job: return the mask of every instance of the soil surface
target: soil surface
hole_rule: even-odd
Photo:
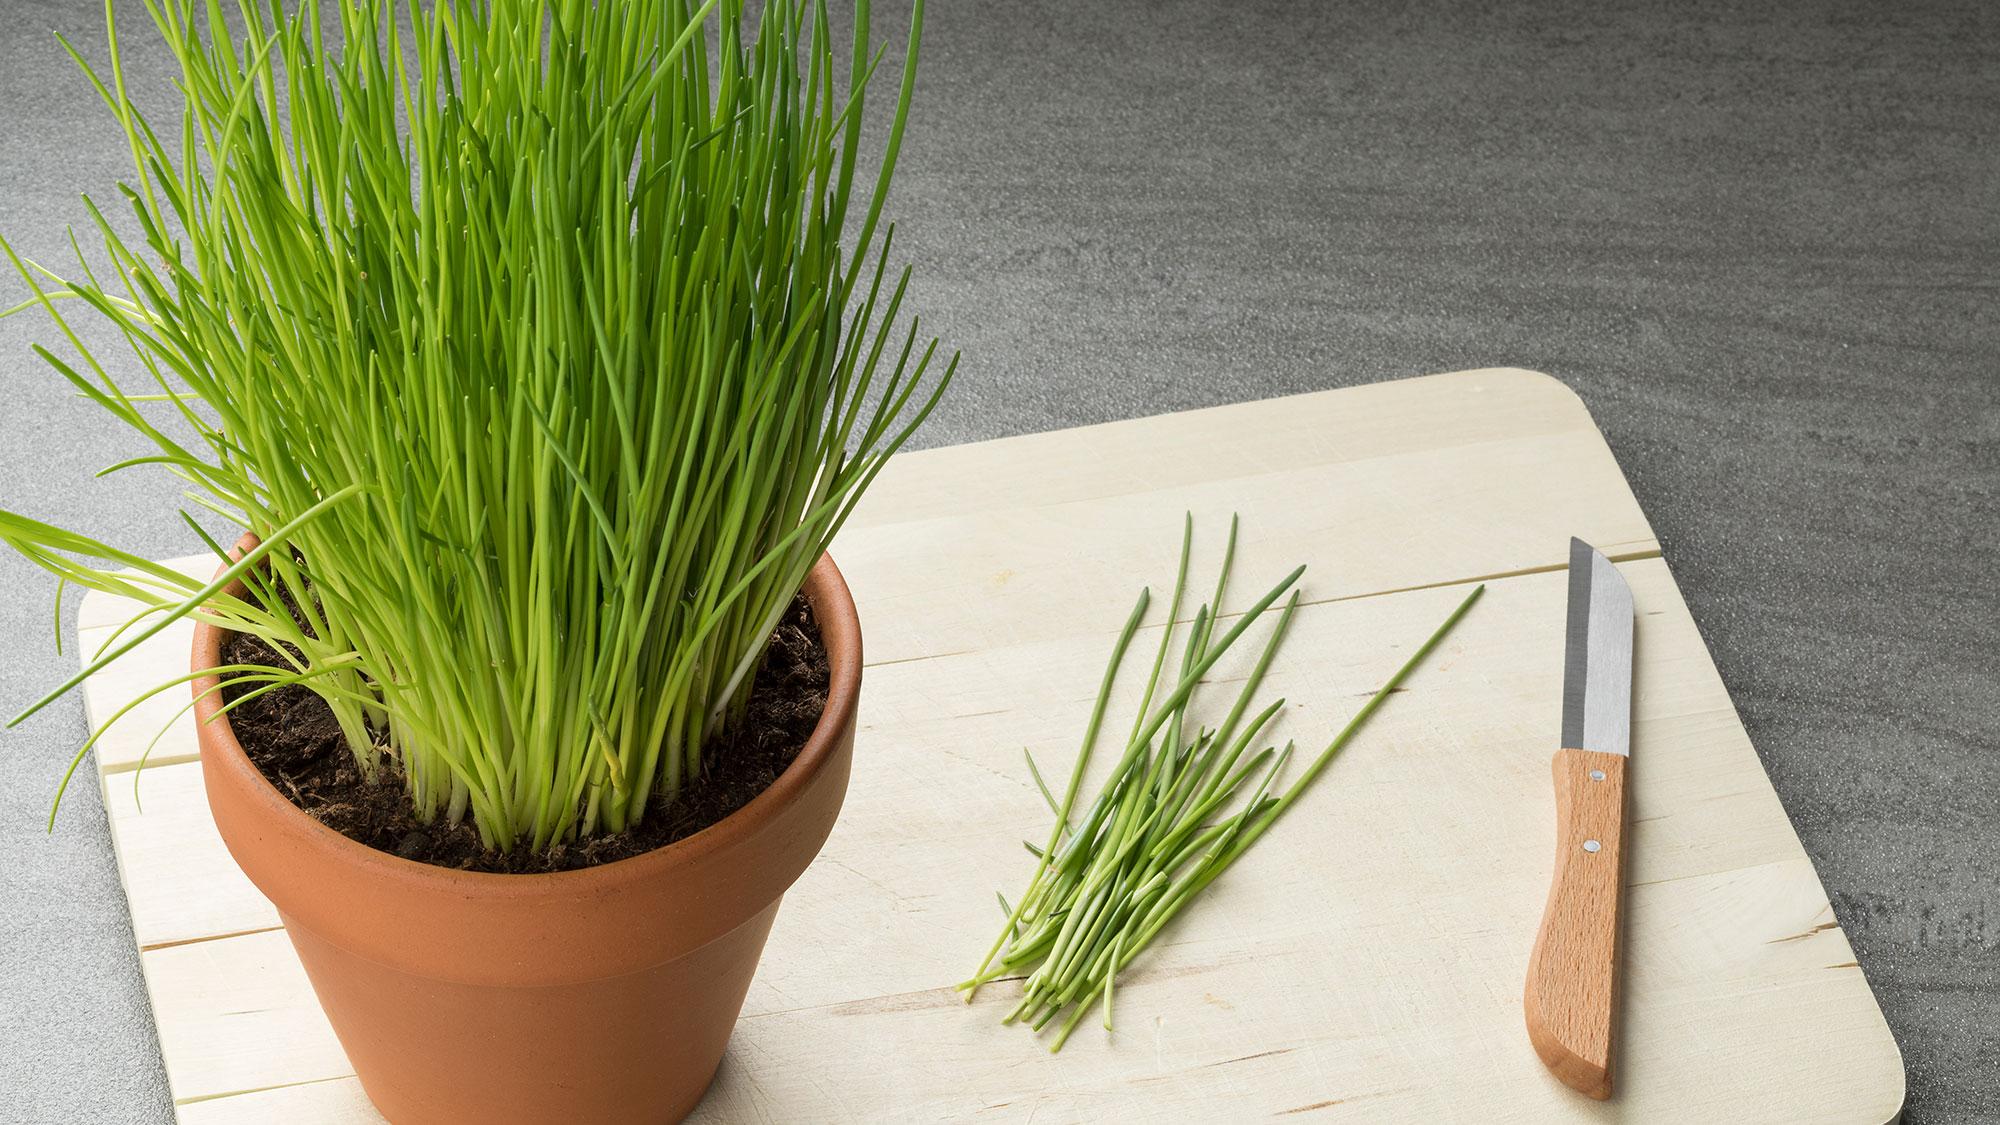
[[[639,827],[628,833],[582,838],[537,854],[522,848],[506,854],[484,848],[469,817],[459,825],[418,823],[392,763],[378,771],[376,783],[365,781],[328,706],[308,688],[288,685],[247,701],[228,713],[236,738],[266,778],[301,810],[352,839],[403,858],[455,869],[526,874],[571,870],[638,855],[692,835],[743,807],[787,769],[809,738],[826,703],[831,673],[819,630],[804,596],[799,596],[778,627],[757,674],[746,715],[704,749],[705,772],[670,802],[650,807]],[[236,633],[224,641],[223,662],[289,666],[260,639]],[[233,701],[251,686],[224,685],[225,697]]]

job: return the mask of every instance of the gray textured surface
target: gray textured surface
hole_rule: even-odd
[[[2000,566],[2000,275],[2000,12],[1986,4],[1798,4],[1781,16],[1742,4],[1536,3],[1486,15],[1425,4],[1051,3],[938,3],[931,14],[924,80],[894,204],[901,247],[918,261],[915,307],[966,356],[959,388],[924,439],[941,444],[1474,366],[1525,365],[1562,377],[1589,403],[1636,490],[1905,1053],[1911,1123],[2000,1120],[2000,616],[1989,580]],[[0,1122],[166,1122],[170,1112],[101,812],[90,786],[78,786],[49,837],[39,819],[83,722],[73,698],[0,738]],[[0,6],[0,231],[32,257],[60,259],[60,228],[125,171],[122,141],[46,33],[100,44],[97,0],[12,0]],[[140,474],[87,480],[131,449],[26,353],[50,331],[20,316],[0,323],[0,504],[165,556],[194,546],[170,512],[173,482]],[[9,711],[59,681],[71,662],[50,649],[49,579],[7,554],[0,558],[0,706]],[[136,32],[127,38],[136,88],[170,94],[162,55]]]

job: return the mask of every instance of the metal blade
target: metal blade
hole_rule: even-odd
[[[1561,747],[1629,755],[1634,622],[1632,596],[1627,582],[1605,556],[1579,539],[1572,538],[1570,558]]]

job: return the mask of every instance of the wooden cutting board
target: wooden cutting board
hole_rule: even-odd
[[[1898,1051],[1619,468],[1579,399],[1545,375],[1485,369],[915,453],[897,458],[834,547],[865,624],[867,667],[851,791],[825,852],[788,895],[716,1084],[693,1118],[703,1122],[1097,1121],[1888,1122],[1899,1116],[1904,1078]],[[1138,586],[1171,583],[1183,510],[1196,515],[1196,573],[1212,573],[1231,512],[1242,514],[1237,607],[1300,561],[1306,598],[1267,687],[1288,698],[1281,734],[1318,747],[1478,580],[1488,594],[1282,823],[1121,978],[1113,1034],[1087,1021],[1059,1055],[1026,1029],[999,1025],[1014,984],[992,985],[968,1008],[949,987],[971,972],[1002,920],[993,892],[1017,893],[1033,862],[1019,842],[1049,830],[1021,750],[1058,773],[1072,760],[1103,662]],[[172,723],[140,776],[132,768],[182,698],[177,692],[122,718],[97,751],[105,798],[173,1095],[182,1123],[377,1122],[312,996],[271,908],[235,869],[208,820],[188,718]],[[1536,1060],[1521,1024],[1522,979],[1550,874],[1554,831],[1549,763],[1558,723],[1567,541],[1574,534],[1605,550],[1631,583],[1638,613],[1624,1013],[1614,1101],[1596,1104],[1558,1084]],[[93,728],[151,684],[186,668],[187,630],[175,630],[86,684]],[[86,647],[132,608],[94,594],[79,612]]]

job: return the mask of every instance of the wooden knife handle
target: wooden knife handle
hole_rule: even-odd
[[[1611,1050],[1620,946],[1626,755],[1562,748],[1553,759],[1557,820],[1557,856],[1548,900],[1530,961],[1525,994],[1525,1015],[1530,1038],[1543,1063],[1566,1084],[1600,1101],[1612,1096]]]

